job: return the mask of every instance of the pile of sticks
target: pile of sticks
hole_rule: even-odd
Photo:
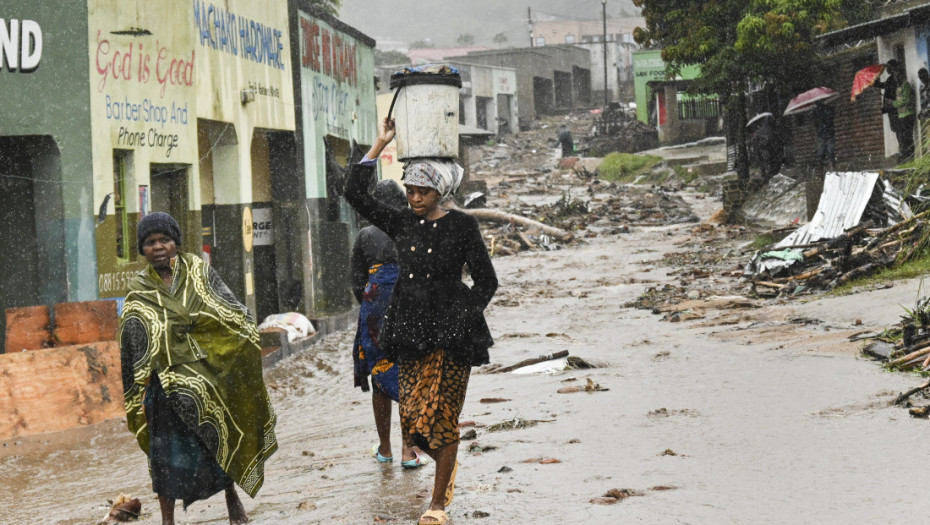
[[[837,238],[789,248],[803,249],[803,259],[789,268],[793,275],[774,278],[764,272],[751,276],[753,289],[758,295],[767,296],[789,295],[795,293],[799,287],[829,289],[843,285],[855,279],[873,274],[882,269],[905,263],[923,250],[930,240],[930,227],[927,222],[929,210],[887,228],[872,228],[870,223],[861,224],[848,230]]]

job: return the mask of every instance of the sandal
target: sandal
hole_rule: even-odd
[[[380,463],[389,463],[393,461],[393,457],[385,457],[380,454],[380,444],[375,444],[370,451],[370,455]]]
[[[428,464],[428,460],[420,456],[418,453],[414,452],[416,457],[411,460],[402,461],[401,464],[404,469],[412,470],[423,466]]]
[[[457,460],[451,474],[450,479],[448,483],[445,495],[445,506],[449,506],[453,500],[454,494],[455,484],[455,480],[459,464]]]
[[[445,511],[441,510],[427,510],[420,518],[417,525],[442,525],[446,524],[448,520],[448,516]],[[434,518],[430,521],[424,521],[424,518]]]

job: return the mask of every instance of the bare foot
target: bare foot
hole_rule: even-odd
[[[228,509],[229,521],[231,525],[241,525],[250,521],[243,505],[236,492],[234,485],[230,485],[225,492],[227,505]]]

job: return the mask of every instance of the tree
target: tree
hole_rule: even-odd
[[[410,64],[410,58],[405,54],[397,50],[385,51],[374,49],[375,66],[383,66],[406,65]]]
[[[319,8],[326,13],[334,17],[338,17],[339,11],[341,7],[342,0],[311,0],[311,5]]]
[[[507,36],[503,33],[499,33],[495,35],[494,34],[493,40],[492,38],[493,43],[499,46],[500,46],[507,42],[508,40]]]
[[[409,46],[410,49],[422,49],[433,48],[436,46],[428,39],[422,39],[412,42]]]
[[[817,78],[819,59],[813,44],[815,36],[846,26],[846,14],[863,16],[861,1],[843,0],[633,0],[636,6],[641,7],[647,26],[633,31],[636,41],[645,46],[661,46],[668,76],[673,77],[686,65],[701,65],[701,77],[695,84],[696,91],[720,96],[730,114],[737,118],[737,169],[741,178],[748,178],[748,159],[745,133],[746,111],[746,92],[751,84],[771,86],[778,94],[796,93],[800,88],[814,87],[810,83]]]
[[[474,36],[469,33],[465,33],[461,34],[457,37],[457,43],[459,46],[466,47],[474,45],[475,40]]]

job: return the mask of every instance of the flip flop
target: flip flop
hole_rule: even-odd
[[[457,460],[456,462],[449,480],[446,491],[445,496],[445,506],[449,506],[453,500],[454,494],[455,484],[455,480],[459,464]]]
[[[370,451],[370,455],[380,463],[388,463],[393,461],[393,457],[386,457],[381,455],[379,450],[380,446],[379,444],[375,444]]]
[[[423,466],[429,463],[425,458],[421,457],[418,453],[414,452],[416,457],[415,459],[402,461],[401,464],[404,469],[415,469]]]
[[[441,510],[427,510],[420,518],[417,525],[442,525],[446,524],[448,520],[448,516],[445,511]],[[434,518],[434,521],[423,521],[426,517]]]

